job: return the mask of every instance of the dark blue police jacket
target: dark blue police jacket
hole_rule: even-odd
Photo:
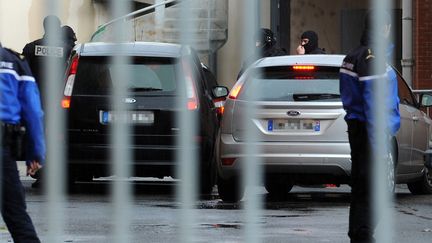
[[[386,120],[387,131],[391,136],[395,135],[400,127],[400,119],[397,75],[394,69],[387,65],[386,69],[381,70],[379,73],[373,73],[373,65],[376,60],[370,48],[361,44],[358,48],[348,54],[344,59],[340,72],[340,90],[343,106],[346,112],[345,120],[358,120],[366,123],[367,127],[369,140],[372,144],[376,141],[374,137],[376,126],[374,119],[374,107],[378,106],[374,99],[374,95],[373,91],[374,81],[387,82],[387,89],[385,94],[381,94],[386,98],[386,107],[389,111],[386,115],[387,121]]]
[[[0,119],[3,123],[14,124],[25,123],[27,135],[26,161],[36,160],[43,164],[45,158],[46,151],[43,124],[43,111],[41,107],[41,102],[38,88],[27,63],[19,54],[0,46]]]

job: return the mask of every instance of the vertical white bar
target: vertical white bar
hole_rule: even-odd
[[[386,94],[389,89],[389,84],[386,82],[375,82],[374,100],[376,101],[374,113],[376,126],[375,134],[376,140],[376,145],[373,160],[373,177],[372,181],[373,189],[373,203],[374,221],[378,224],[375,232],[376,242],[388,243],[392,242],[392,239],[394,226],[392,218],[393,211],[392,194],[388,189],[386,182],[387,174],[386,163],[385,159],[389,147],[386,129],[386,122],[389,116],[389,109],[386,104]],[[386,70],[386,65],[387,61],[386,57],[387,45],[386,39],[383,34],[383,27],[386,22],[387,13],[391,15],[392,6],[389,0],[374,0],[372,3],[372,15],[374,21],[372,31],[372,46],[376,59],[373,73],[382,73],[382,70]]]
[[[47,148],[46,164],[43,175],[45,184],[47,191],[47,209],[48,215],[47,219],[48,227],[47,242],[63,242],[65,220],[63,207],[65,202],[64,192],[65,184],[65,158],[64,141],[60,141],[65,133],[65,119],[64,112],[60,106],[60,102],[62,93],[61,91],[63,83],[63,72],[64,68],[63,63],[59,62],[57,58],[50,58],[45,58],[45,67],[44,69],[46,80],[39,80],[44,83],[43,98],[43,107],[45,114],[45,124]],[[49,34],[47,37],[47,46],[58,46],[58,42],[61,38],[60,29],[55,26],[49,25],[47,30]],[[49,15],[59,16],[60,5],[63,1],[51,0],[46,0],[44,6],[46,6],[45,12]]]
[[[186,106],[187,102],[186,92],[188,88],[185,83],[185,77],[178,77],[178,106],[179,116],[177,116],[177,123],[180,129],[179,136],[177,142],[180,149],[177,158],[176,174],[180,180],[176,192],[177,199],[180,203],[179,220],[179,242],[186,243],[193,242],[196,237],[196,233],[194,229],[194,225],[196,218],[194,211],[194,204],[196,200],[198,167],[197,152],[195,148],[198,146],[195,140],[197,124],[197,113],[193,111],[188,111]],[[178,29],[180,32],[180,42],[183,47],[183,54],[187,54],[186,45],[193,46],[195,38],[195,27],[192,21],[195,19],[193,10],[197,1],[193,0],[185,0],[180,5],[180,25]],[[190,69],[193,73],[193,68]]]
[[[260,194],[260,188],[262,185],[262,178],[261,159],[257,156],[259,153],[259,148],[256,144],[258,134],[253,119],[255,118],[256,110],[253,99],[249,99],[251,97],[255,97],[255,95],[251,94],[248,99],[248,103],[245,113],[246,121],[246,146],[243,148],[245,156],[241,174],[245,176],[242,177],[242,182],[246,190],[244,203],[245,215],[245,242],[252,243],[262,242],[262,237],[260,225],[260,220],[262,205],[262,194]],[[259,57],[253,55],[259,55],[255,51],[255,36],[258,31],[259,15],[259,0],[243,0],[243,15],[242,26],[244,31],[242,37],[242,60],[250,60],[251,57],[256,61]],[[260,74],[255,75],[260,76]]]
[[[161,41],[163,36],[162,35],[163,28],[165,15],[165,5],[160,5],[162,6],[156,7],[155,12],[155,25],[156,37],[156,41]],[[155,4],[159,4],[163,2],[165,0],[156,0],[155,3]]]
[[[111,104],[112,109],[117,118],[112,124],[111,130],[110,143],[113,148],[110,156],[112,172],[115,175],[112,187],[113,218],[114,228],[112,236],[113,242],[122,243],[131,242],[130,231],[130,227],[132,196],[131,183],[127,180],[131,175],[131,150],[129,150],[131,143],[131,131],[125,114],[128,108],[123,101],[127,96],[127,82],[122,82],[129,79],[129,75],[123,67],[132,61],[123,54],[126,47],[123,44],[128,41],[129,31],[131,30],[130,26],[126,26],[126,22],[122,20],[113,23],[114,43],[113,51],[118,54],[114,55],[111,61],[112,65],[112,79],[113,83],[112,87]],[[130,12],[130,0],[111,0],[111,12],[113,19],[124,15]]]

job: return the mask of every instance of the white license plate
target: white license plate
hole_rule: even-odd
[[[277,120],[269,120],[268,123],[268,131],[296,131],[294,130],[303,131],[320,131],[320,121],[312,120],[288,119],[279,119]]]
[[[147,125],[151,125],[154,124],[154,115],[153,111],[127,111],[118,113],[118,114],[111,111],[101,111],[103,110],[99,111],[99,119],[101,124],[106,125],[113,122],[120,121],[120,119],[126,123],[137,124]]]

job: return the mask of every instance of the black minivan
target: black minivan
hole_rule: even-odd
[[[110,176],[109,157],[112,146],[110,142],[110,125],[117,120],[109,101],[117,82],[112,74],[114,65],[113,56],[120,55],[128,58],[128,62],[121,66],[128,75],[127,85],[128,96],[121,98],[128,108],[124,113],[131,128],[131,154],[134,167],[134,176],[149,176],[154,177],[175,176],[176,153],[180,147],[177,143],[179,134],[177,119],[179,109],[177,95],[182,84],[187,100],[186,109],[197,114],[197,133],[194,143],[198,145],[200,189],[202,193],[209,193],[216,181],[216,170],[214,160],[215,143],[219,128],[217,110],[213,101],[226,97],[229,89],[222,86],[209,87],[204,70],[198,57],[192,48],[176,44],[158,43],[133,42],[120,44],[106,43],[88,43],[76,46],[71,56],[67,71],[62,107],[67,110],[67,126],[68,136],[67,150],[69,182],[80,181],[90,181],[96,177]]]

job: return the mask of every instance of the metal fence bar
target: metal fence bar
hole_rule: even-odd
[[[111,151],[111,164],[112,174],[116,176],[113,182],[111,194],[112,198],[114,228],[112,238],[114,242],[122,243],[131,242],[131,237],[130,233],[132,196],[131,183],[127,180],[131,175],[131,135],[131,129],[127,121],[126,114],[128,108],[123,101],[127,96],[127,82],[123,82],[131,75],[123,67],[130,62],[130,58],[123,54],[125,47],[120,43],[127,42],[130,28],[123,25],[124,21],[118,21],[114,23],[114,43],[118,44],[113,47],[113,51],[117,54],[112,58],[113,70],[112,76],[113,82],[112,94],[110,102],[113,112],[117,114],[118,119],[112,124],[110,142],[113,148]],[[130,11],[130,0],[112,0],[110,4],[112,17],[122,16]]]
[[[262,186],[262,180],[263,174],[261,168],[262,160],[257,156],[259,148],[256,144],[258,134],[257,134],[255,125],[253,122],[256,112],[256,106],[252,105],[246,106],[245,117],[247,118],[245,126],[246,126],[246,146],[243,148],[245,156],[241,174],[243,175],[242,182],[246,188],[247,194],[245,195],[244,204],[245,230],[244,232],[245,242],[253,243],[262,242],[262,237],[260,223],[262,204],[262,193],[259,192],[260,186]],[[255,51],[254,35],[257,33],[259,24],[259,5],[260,1],[256,0],[243,0],[243,20],[242,25],[244,32],[242,42],[242,60],[248,60],[251,56],[255,61],[258,57],[252,57],[254,55],[259,55]],[[253,104],[253,98],[252,98],[249,103]],[[252,93],[251,97],[256,97]]]
[[[393,235],[394,225],[392,217],[393,213],[393,207],[392,194],[388,189],[386,185],[386,172],[387,172],[385,160],[390,145],[387,138],[386,125],[389,115],[389,108],[387,107],[386,96],[387,90],[390,90],[388,82],[374,82],[375,87],[374,99],[377,103],[374,111],[376,127],[375,133],[376,143],[375,151],[373,159],[373,177],[372,181],[373,189],[373,203],[374,221],[379,224],[375,234],[377,242],[393,242]],[[391,4],[389,0],[374,0],[371,6],[374,11],[372,13],[374,22],[372,32],[373,38],[372,45],[376,60],[373,68],[376,73],[382,70],[386,70],[386,41],[383,35],[383,31],[382,27],[385,23],[386,14],[383,14],[391,9]]]
[[[47,200],[48,226],[48,236],[47,241],[52,243],[63,242],[65,218],[63,211],[65,204],[64,188],[65,168],[65,156],[64,141],[61,141],[62,134],[65,134],[65,119],[64,112],[59,105],[62,97],[61,89],[63,84],[62,80],[63,74],[60,70],[64,70],[63,64],[54,58],[47,58],[45,64],[44,70],[46,79],[38,81],[44,83],[43,97],[43,108],[45,112],[45,129],[47,137],[47,151],[45,172],[43,176],[46,178],[45,184],[47,191]],[[48,46],[56,46],[56,43],[61,37],[60,29],[52,25],[47,28],[52,35],[47,36]],[[54,15],[59,16],[61,1],[51,0],[47,0],[45,10],[48,15]]]
[[[197,113],[188,111],[186,106],[187,102],[185,82],[185,77],[179,77],[179,87],[177,91],[178,101],[178,108],[179,114],[177,117],[177,124],[180,129],[179,138],[178,136],[177,144],[180,149],[177,159],[176,174],[180,181],[176,189],[176,200],[180,203],[179,218],[179,242],[187,243],[192,242],[196,239],[196,233],[194,229],[196,218],[194,211],[197,195],[197,174],[199,173],[197,163],[198,163],[196,147],[198,146],[195,139],[197,132]],[[180,6],[180,14],[181,18],[180,23],[180,41],[181,45],[193,45],[195,36],[194,34],[195,26],[193,21],[194,19],[193,7],[196,0],[184,0]]]

